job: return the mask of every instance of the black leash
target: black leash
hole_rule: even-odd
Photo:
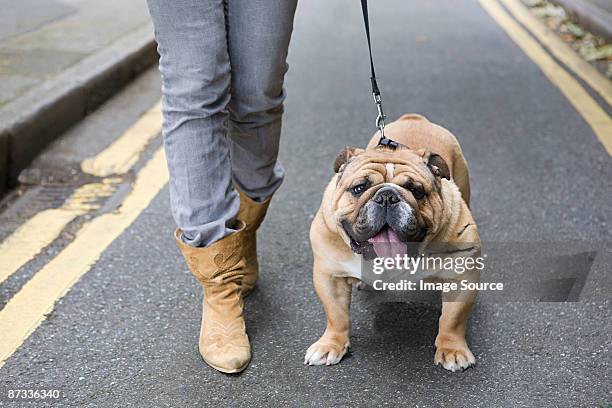
[[[365,28],[369,52],[371,75],[372,94],[377,108],[378,114],[376,121],[376,127],[380,130],[381,136],[378,145],[387,147],[395,150],[399,145],[398,143],[386,137],[384,133],[385,125],[385,116],[383,111],[381,94],[377,82],[373,60],[371,43],[367,0],[361,0],[361,4]]]

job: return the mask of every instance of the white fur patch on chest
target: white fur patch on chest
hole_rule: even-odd
[[[385,168],[386,166],[386,172],[387,180],[390,181],[393,179],[394,175],[394,164],[392,163],[386,163]]]
[[[341,277],[352,277],[361,280],[362,276],[362,263],[361,256],[354,253],[352,257],[349,261],[339,262],[343,273]]]

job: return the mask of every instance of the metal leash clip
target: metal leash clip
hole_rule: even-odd
[[[380,94],[374,93],[373,92],[373,97],[377,108],[378,114],[377,118],[376,119],[376,126],[380,131],[382,139],[383,138],[385,138],[384,132],[385,124],[385,116],[382,107],[382,100]]]
[[[398,148],[399,144],[393,140],[387,138],[384,133],[385,125],[385,115],[382,108],[382,101],[381,97],[379,93],[374,92],[373,96],[377,107],[378,115],[376,119],[376,126],[379,130],[381,135],[378,145],[386,147],[394,150]]]

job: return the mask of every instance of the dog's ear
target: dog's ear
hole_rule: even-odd
[[[433,174],[434,176],[442,178],[449,180],[451,179],[450,171],[448,166],[444,159],[439,155],[435,153],[428,151],[422,150],[421,154],[427,166]]]
[[[354,157],[364,151],[363,149],[348,146],[341,150],[338,154],[334,162],[334,172],[336,173],[340,172],[349,161]]]

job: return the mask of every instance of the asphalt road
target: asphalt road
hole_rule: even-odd
[[[437,329],[438,306],[429,303],[371,302],[363,292],[354,295],[352,353],[336,367],[304,367],[303,352],[324,330],[324,314],[312,287],[308,227],[331,173],[334,156],[345,145],[365,146],[370,137],[375,113],[369,92],[367,53],[358,2],[311,0],[300,3],[289,58],[288,91],[281,157],[287,171],[286,181],[275,197],[260,236],[261,276],[257,290],[246,300],[246,319],[253,352],[253,362],[242,375],[225,376],[203,364],[197,350],[201,292],[174,245],[167,187],[163,189],[136,221],[116,239],[0,370],[0,388],[59,388],[67,397],[54,405],[75,407],[302,406],[535,407],[550,406],[593,407],[612,402],[610,343],[611,333],[610,264],[593,268],[579,303],[485,302],[477,306],[470,321],[469,340],[478,364],[463,373],[451,373],[433,365],[433,342]],[[612,161],[594,132],[561,92],[515,44],[475,0],[459,2],[451,0],[387,1],[371,5],[373,43],[386,110],[391,119],[407,112],[420,112],[457,134],[471,168],[472,208],[484,242],[583,242],[606,246],[612,239]],[[50,149],[34,166],[74,167],[79,160],[101,149],[159,98],[157,73],[151,71]],[[3,284],[0,299],[3,304],[71,239],[64,233],[50,248]],[[32,211],[18,199],[2,216],[18,220]],[[140,166],[159,144],[158,138],[144,153]],[[0,398],[0,406],[20,405]]]

